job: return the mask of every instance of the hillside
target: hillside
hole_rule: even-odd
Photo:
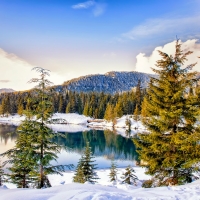
[[[141,81],[141,85],[143,88],[147,86],[148,83],[150,78],[150,74],[132,71],[133,72],[119,72],[114,71],[104,74],[100,74],[81,76],[81,77],[70,80],[63,83],[63,85],[57,86],[56,85],[56,90],[60,91],[62,90],[66,90],[80,92],[103,92],[113,94],[119,92],[121,92],[128,91],[134,88],[137,84],[140,79]]]
[[[0,90],[0,94],[3,93],[8,93],[16,91],[10,88],[1,88]]]

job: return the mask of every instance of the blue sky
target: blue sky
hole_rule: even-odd
[[[0,38],[0,46],[1,50],[0,63],[1,70],[7,70],[6,74],[11,76],[0,76],[0,88],[5,87],[13,87],[15,89],[24,89],[21,82],[30,77],[29,73],[31,66],[38,66],[50,69],[55,76],[53,81],[57,84],[72,78],[88,74],[101,73],[105,73],[109,71],[131,71],[136,69],[136,65],[138,61],[136,57],[141,53],[149,55],[153,52],[156,47],[162,46],[175,40],[177,35],[183,42],[189,40],[196,39],[195,48],[199,48],[197,40],[200,38],[200,0],[170,0],[166,1],[158,0],[93,0],[86,1],[76,0],[0,0],[0,23],[1,27]],[[22,72],[24,79],[20,77],[16,78],[15,70]]]

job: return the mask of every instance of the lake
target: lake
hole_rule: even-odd
[[[75,132],[59,132],[66,137],[59,136],[53,139],[64,147],[58,155],[58,159],[57,160],[58,164],[73,164],[76,166],[83,152],[88,140],[93,152],[93,156],[95,156],[96,163],[98,168],[109,168],[112,160],[116,161],[118,167],[125,167],[129,165],[129,164],[133,166],[139,155],[136,152],[135,146],[131,138],[134,136],[130,134],[125,137],[119,134],[114,131],[106,130],[91,130]],[[15,143],[17,136],[15,132],[18,127],[13,125],[7,124],[0,124],[0,154],[11,148],[15,145]]]

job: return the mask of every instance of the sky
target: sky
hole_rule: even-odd
[[[162,50],[169,54],[173,54],[175,41],[177,38],[181,40],[184,50],[191,50],[195,52],[188,59],[188,63],[200,61],[197,57],[200,56],[200,0],[170,0],[166,1],[156,0],[85,0],[0,0],[0,25],[1,29],[0,34],[0,88],[11,88],[15,90],[22,90],[29,89],[33,86],[26,83],[32,78],[38,76],[35,72],[31,70],[35,66],[51,70],[51,76],[48,78],[55,84],[61,84],[65,81],[81,76],[91,74],[103,74],[110,71],[136,71],[152,73],[151,68],[155,66],[155,62],[160,58],[156,50]],[[200,71],[200,66],[198,63],[194,69]]]

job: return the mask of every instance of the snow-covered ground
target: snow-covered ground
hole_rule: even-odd
[[[60,119],[60,121],[64,120],[62,124],[56,124],[56,123],[49,125],[53,130],[58,131],[74,132],[83,131],[89,130],[89,128],[104,129],[113,130],[113,123],[108,121],[104,120],[101,122],[94,122],[88,123],[88,120],[92,120],[92,118],[81,115],[74,113],[66,113],[68,114],[60,113],[55,113],[52,118],[53,119]],[[141,122],[140,121],[136,121],[130,116],[121,116],[123,117],[116,119],[115,129],[118,133],[124,135],[125,131],[128,127],[126,125],[126,121],[127,117],[130,120],[131,124],[131,133],[133,134],[139,130],[141,131],[145,129]],[[0,116],[0,122],[5,123],[7,123],[15,125],[19,125],[25,118],[24,116],[19,116],[17,113],[16,115],[5,117]]]
[[[101,169],[96,172],[100,178],[97,183],[93,185],[88,183],[82,184],[72,183],[72,179],[74,172],[70,171],[66,173],[62,176],[56,175],[50,175],[49,178],[51,183],[53,187],[45,189],[9,189],[5,187],[7,186],[0,187],[0,199],[3,200],[200,200],[200,181],[196,181],[190,184],[182,186],[165,187],[155,188],[141,188],[141,182],[143,181],[138,181],[137,186],[124,184],[121,184],[120,179],[122,173],[125,169],[118,169],[118,183],[114,184],[110,183],[108,177],[109,169]],[[149,177],[144,174],[144,168],[134,167],[136,174],[140,180],[148,179]],[[8,185],[8,187],[12,185]]]

